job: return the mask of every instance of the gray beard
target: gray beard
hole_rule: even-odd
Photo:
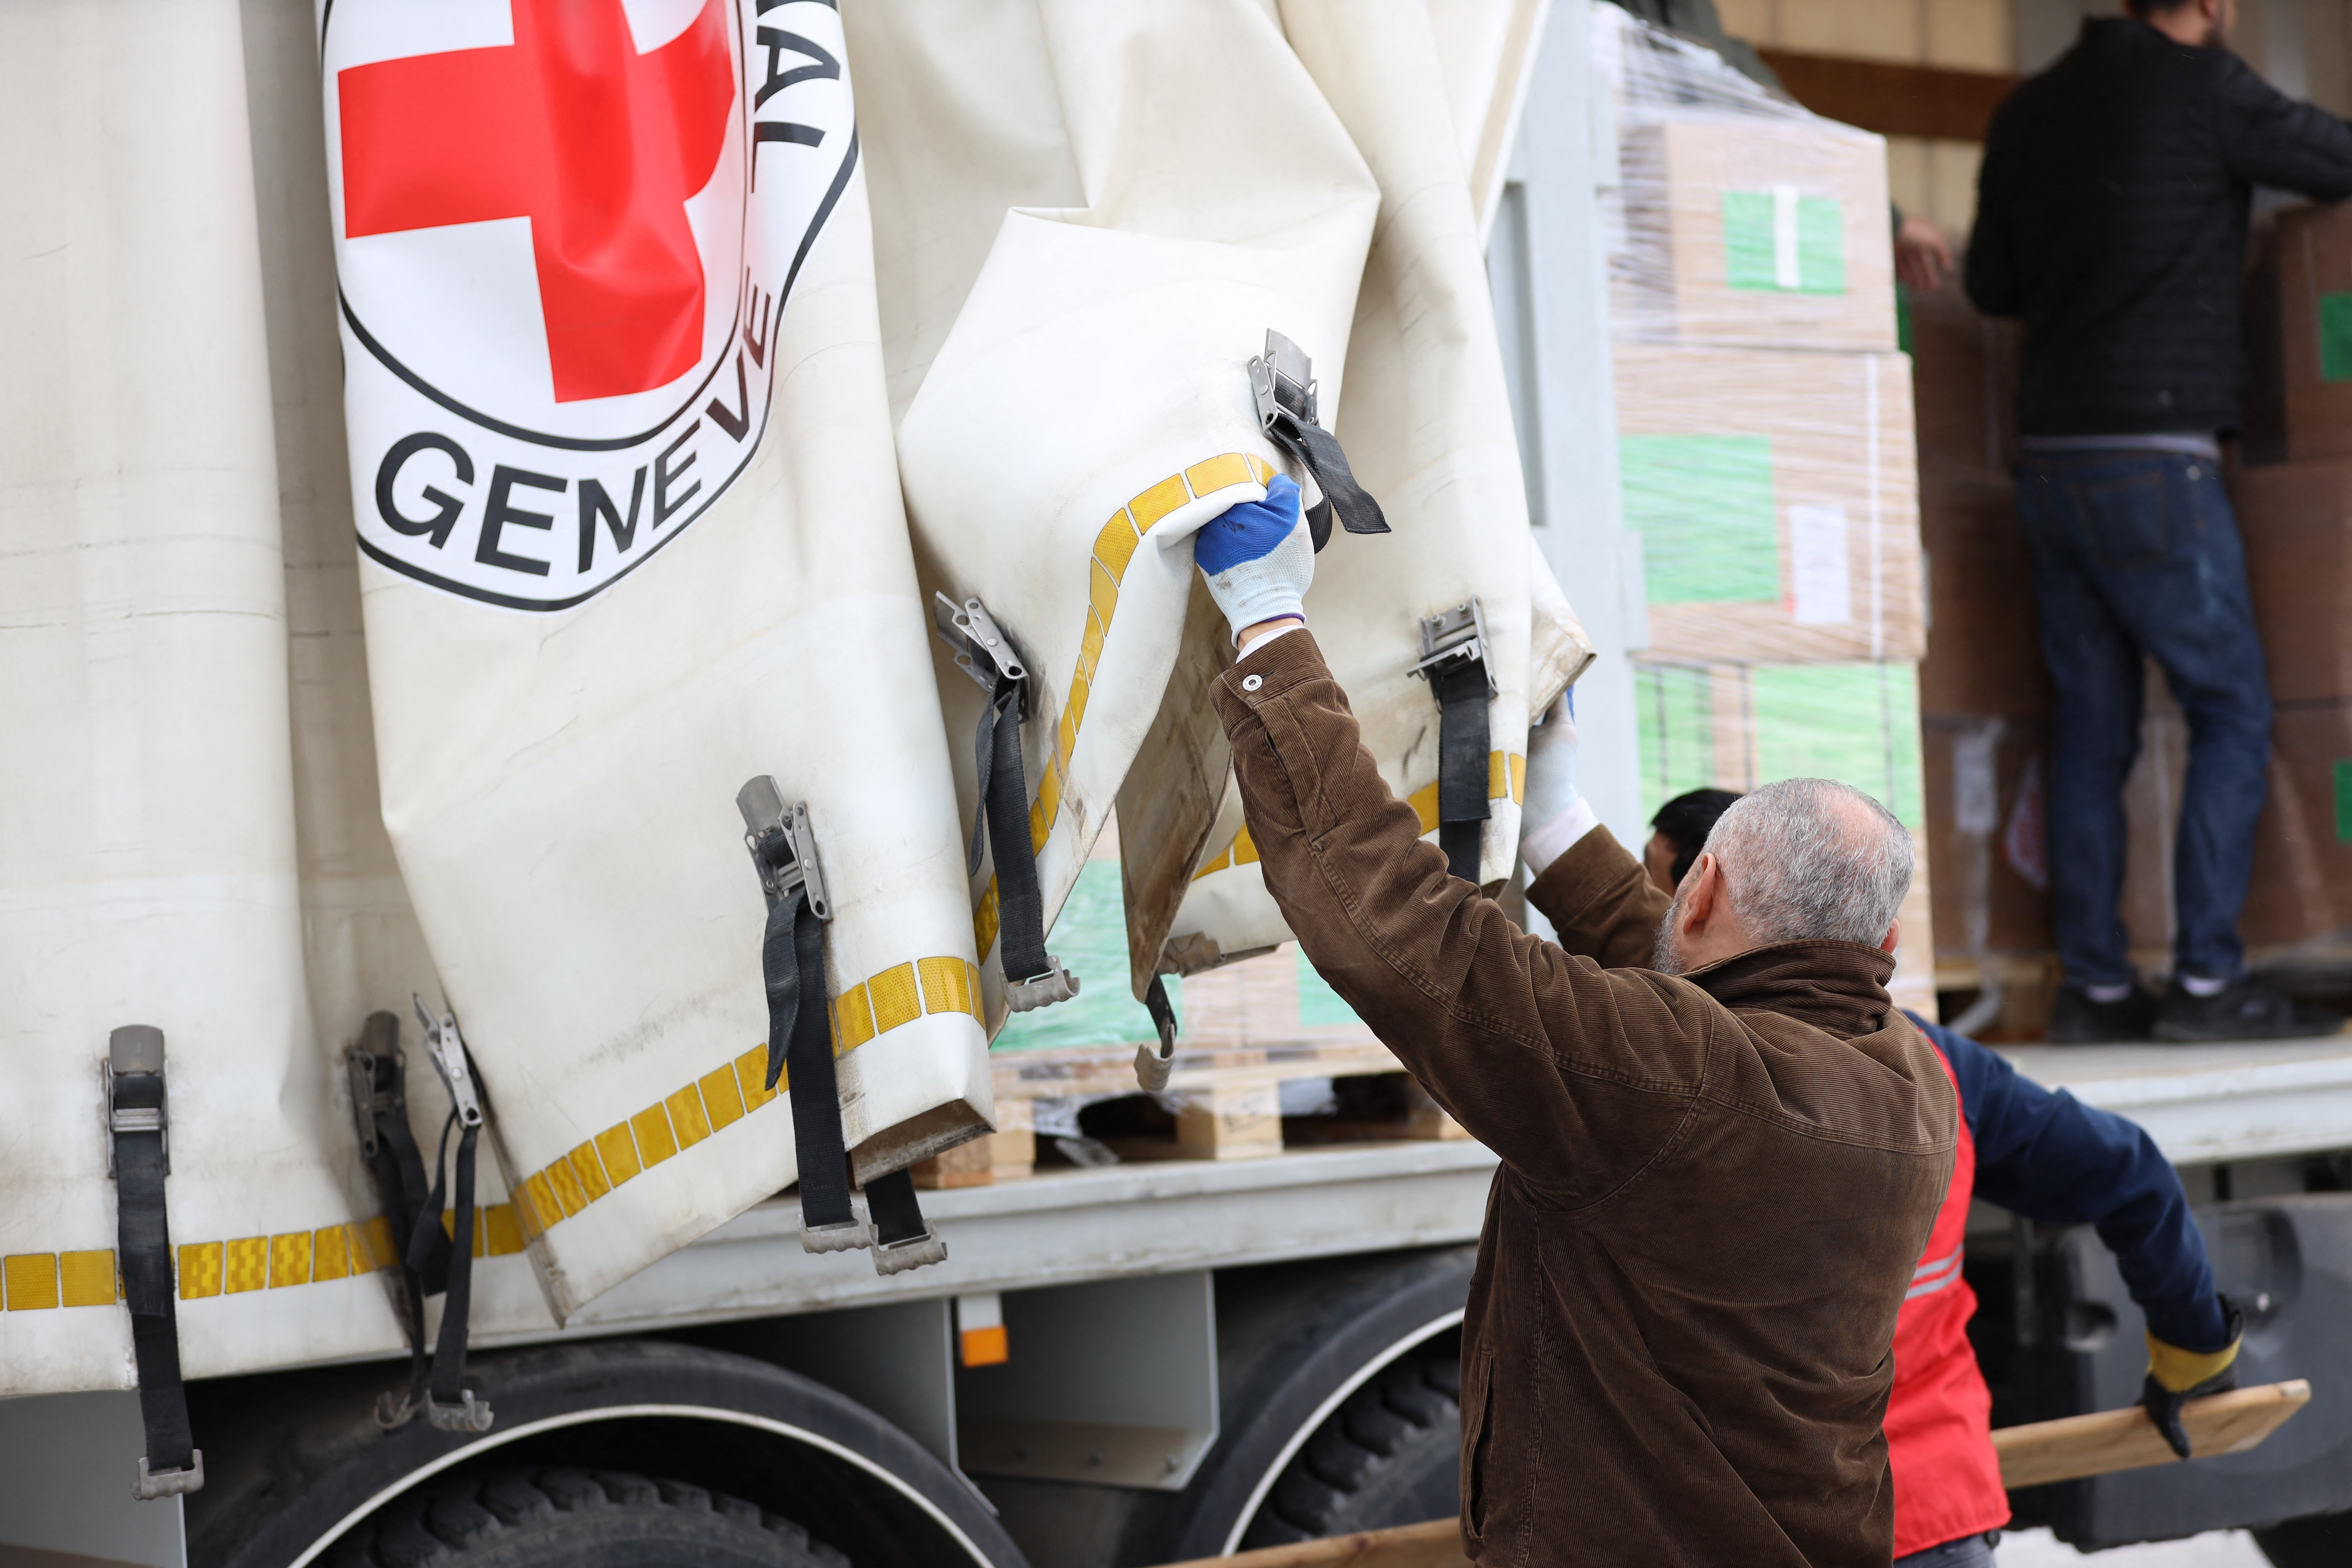
[[[1668,975],[1680,975],[1685,972],[1681,948],[1675,934],[1675,928],[1684,902],[1683,894],[1679,889],[1657,929],[1651,963],[1653,971]]]

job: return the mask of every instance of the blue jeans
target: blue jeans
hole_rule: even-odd
[[[2042,647],[2054,686],[2046,788],[2053,927],[2067,981],[2078,986],[2131,982],[2126,934],[2118,910],[2126,867],[2126,828],[2121,792],[2139,750],[2145,655],[2155,658],[2189,722],[2191,739],[2173,868],[2177,914],[2176,972],[2230,981],[2243,971],[2243,950],[2235,927],[2246,891],[2256,823],[2264,805],[2272,711],[2263,648],[2252,620],[2240,533],[2214,462],[2203,458],[2153,450],[2030,455],[2017,466],[2017,510],[2032,558]]]
[[[1895,1559],[1894,1568],[1990,1568],[1996,1562],[1994,1548],[2001,1532],[1992,1531],[1965,1538]]]

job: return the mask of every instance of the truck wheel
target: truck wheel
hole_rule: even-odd
[[[2336,1568],[2352,1560],[2352,1512],[2307,1516],[2252,1531],[2256,1543],[2274,1568]]]
[[[1401,1358],[1351,1394],[1285,1469],[1243,1539],[1244,1549],[1269,1546],[1450,1517],[1458,1512],[1459,1403],[1457,1358],[1450,1336],[1444,1343]]]
[[[848,1568],[848,1560],[792,1522],[747,1502],[687,1484],[616,1471],[543,1468],[493,1470],[426,1485],[399,1498],[338,1544],[329,1561],[336,1568]]]

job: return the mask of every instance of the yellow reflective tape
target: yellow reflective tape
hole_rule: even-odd
[[[1042,850],[1045,838],[1049,836],[1055,818],[1062,791],[1061,778],[1058,773],[1049,770],[1042,783],[1038,797],[1033,804],[1032,821],[1033,842],[1035,849]]]
[[[979,970],[975,964],[965,961],[963,966],[967,976],[969,1010],[972,1016],[984,1022],[983,1007]]]
[[[274,1289],[310,1283],[311,1278],[311,1233],[308,1230],[272,1236],[268,1241],[268,1287]]]
[[[954,1012],[966,1013],[971,1012],[971,996],[966,984],[966,965],[961,958],[930,957],[919,960],[917,966],[927,1013]]]
[[[1230,847],[1214,859],[1201,867],[1193,875],[1193,879],[1197,880],[1214,872],[1230,868],[1233,863],[1233,852]]]
[[[1244,455],[1244,460],[1253,478],[1262,485],[1269,484],[1276,472],[1272,466],[1255,455]]]
[[[488,1256],[506,1256],[521,1251],[525,1244],[516,1205],[509,1203],[491,1206],[486,1211],[484,1230]]]
[[[1106,622],[1089,607],[1087,628],[1083,636],[1076,667],[1078,675],[1090,684],[1096,678],[1101,651],[1107,633]]]
[[[388,1216],[377,1215],[369,1219],[358,1228],[365,1241],[373,1269],[389,1268],[400,1262]]]
[[[551,1184],[562,1216],[568,1217],[584,1208],[593,1197],[584,1186],[578,1171],[568,1156],[560,1156],[546,1167],[544,1173]]]
[[[5,1289],[6,1309],[12,1310],[55,1309],[59,1305],[56,1256],[48,1253],[11,1255],[0,1261],[0,1289]]]
[[[1058,766],[1057,771],[1066,775],[1075,750],[1078,723],[1076,712],[1066,705],[1061,716],[1056,731],[1055,759]]]
[[[346,1226],[339,1225],[320,1228],[313,1233],[311,1247],[311,1278],[315,1283],[344,1279],[351,1273],[349,1251],[349,1234]]]
[[[264,1289],[267,1283],[269,1241],[266,1235],[233,1239],[226,1242],[224,1272],[225,1293],[234,1294]]]
[[[877,1031],[874,1003],[868,997],[866,984],[861,984],[845,991],[838,999],[838,1019],[843,1050],[853,1049],[873,1037]]]
[[[565,1212],[559,1204],[547,1169],[527,1177],[522,1187],[528,1200],[527,1210],[521,1215],[527,1233],[534,1236],[541,1233],[565,1216]]]
[[[1117,585],[1099,563],[1090,559],[1088,565],[1089,587],[1089,602],[1093,612],[1108,628],[1114,617],[1118,595]]]
[[[994,945],[998,932],[999,914],[997,888],[992,879],[974,913],[974,929],[977,952],[983,959]]]
[[[579,1145],[565,1157],[578,1182],[582,1196],[582,1206],[599,1200],[611,1191],[613,1184],[609,1172],[601,1161],[593,1139]]]
[[[119,1298],[113,1251],[110,1249],[66,1251],[58,1255],[63,1305],[69,1307],[112,1305]]]
[[[690,1147],[709,1137],[712,1130],[709,1118],[706,1115],[698,1089],[690,1083],[666,1098],[664,1102],[681,1147]]]
[[[1248,830],[1245,826],[1237,834],[1232,851],[1234,865],[1239,866],[1256,862],[1259,858],[1259,852]]]
[[[1433,783],[1411,795],[1407,802],[1416,813],[1423,835],[1436,830],[1439,825],[1438,811],[1438,784]]]
[[[768,1089],[765,1079],[769,1052],[764,1043],[738,1058],[733,1064],[748,1111],[761,1108],[789,1089],[789,1068],[779,1074],[777,1089]]]
[[[1496,751],[1489,753],[1487,794],[1489,799],[1504,798],[1508,793],[1507,761],[1505,752]]]
[[[1526,758],[1518,753],[1508,753],[1507,760],[1509,781],[1509,797],[1514,804],[1519,804],[1523,800]]]
[[[1139,532],[1147,532],[1160,520],[1187,503],[1192,498],[1186,488],[1183,477],[1181,473],[1161,480],[1132,499],[1129,508]]]
[[[1123,509],[1113,515],[1098,533],[1093,553],[1108,571],[1114,582],[1121,581],[1127,566],[1140,540]]]
[[[184,1244],[178,1247],[180,1288],[181,1300],[192,1300],[214,1296],[221,1293],[223,1279],[223,1245],[217,1241],[201,1244]]]
[[[643,1110],[629,1121],[636,1134],[638,1149],[648,1169],[677,1152],[677,1143],[664,1107],[658,1103]]]
[[[617,1123],[599,1133],[592,1140],[601,1159],[603,1169],[612,1186],[623,1184],[640,1172],[642,1165],[628,1121]]]
[[[1195,498],[1237,485],[1258,482],[1250,458],[1240,453],[1225,453],[1194,465],[1184,470],[1184,477]]]
[[[745,1110],[742,1097],[730,1063],[697,1080],[713,1131],[722,1130],[741,1117]]]
[[[877,1030],[885,1032],[919,1017],[922,1012],[914,963],[903,963],[872,977],[866,985],[873,997]]]

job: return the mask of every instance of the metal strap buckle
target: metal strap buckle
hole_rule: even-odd
[[[947,1260],[947,1249],[933,1226],[927,1224],[923,1234],[887,1244],[877,1240],[871,1250],[877,1276],[887,1276]]]
[[[125,1133],[154,1132],[159,1134],[165,1174],[170,1174],[168,1095],[163,1034],[152,1026],[136,1026],[117,1028],[110,1034],[108,1057],[101,1063],[106,1121],[109,1179],[117,1178],[113,1137]],[[155,1106],[124,1106],[118,1103],[121,1079],[152,1075],[158,1082]]]
[[[1473,660],[1484,665],[1490,696],[1499,691],[1491,659],[1487,658],[1487,636],[1480,601],[1475,598],[1438,615],[1423,617],[1419,624],[1422,656],[1408,674],[1426,680]]]
[[[1071,1000],[1079,994],[1080,979],[1069,972],[1057,956],[1049,952],[1045,956],[1049,968],[1041,975],[1021,978],[1007,977],[1004,992],[1010,1011],[1024,1012]]]
[[[136,1500],[152,1500],[169,1496],[191,1494],[204,1489],[205,1481],[202,1449],[191,1449],[191,1463],[186,1468],[160,1471],[151,1471],[147,1458],[143,1456],[138,1459],[132,1495]]]
[[[805,889],[808,909],[821,921],[830,921],[831,910],[817,855],[809,810],[804,801],[786,806],[779,785],[772,775],[759,775],[747,782],[739,792],[736,802],[746,824],[746,842],[770,907]]]
[[[977,596],[966,599],[960,606],[942,593],[934,593],[933,606],[936,635],[954,652],[954,662],[985,689],[993,691],[1000,678],[1024,683],[1023,717],[1027,717],[1026,667],[1016,647]]]
[[[1265,354],[1249,362],[1248,370],[1255,409],[1262,429],[1271,434],[1284,416],[1303,424],[1318,424],[1318,384],[1312,376],[1310,358],[1295,342],[1271,329],[1267,330]]]
[[[420,996],[413,994],[413,1005],[424,1029],[429,1057],[449,1093],[462,1128],[478,1128],[484,1124],[483,1112],[453,1014],[444,1012],[437,1020],[428,1012]]]
[[[490,1429],[495,1419],[491,1405],[478,1398],[472,1389],[464,1389],[459,1401],[446,1404],[436,1401],[428,1394],[425,1400],[425,1411],[429,1426],[442,1431],[481,1433]]]

